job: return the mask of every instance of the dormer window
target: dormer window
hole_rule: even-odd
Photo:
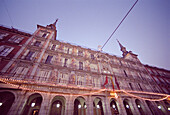
[[[11,37],[8,41],[15,43],[20,43],[24,38],[25,37],[20,37],[15,35]]]
[[[8,33],[0,33],[0,40],[9,35]]]

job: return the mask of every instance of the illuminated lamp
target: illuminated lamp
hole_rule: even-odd
[[[86,104],[85,106],[84,104],[84,108],[87,108]]]
[[[113,103],[112,107],[115,109],[116,107]]]
[[[126,105],[126,108],[129,108],[129,105]]]
[[[168,107],[168,111],[170,111],[170,107]]]
[[[78,106],[79,110],[81,107],[80,103]]]
[[[34,101],[31,105],[31,107],[34,107],[35,105]]]
[[[98,106],[97,104],[97,108],[100,108],[99,104]]]
[[[158,109],[161,109],[161,106],[159,104]]]
[[[141,106],[139,105],[136,106],[139,108],[141,108]]]
[[[60,106],[59,102],[58,104],[57,102],[56,107],[59,108]]]
[[[0,102],[0,106],[2,106],[2,104],[4,103]]]

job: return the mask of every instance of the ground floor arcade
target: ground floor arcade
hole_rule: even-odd
[[[162,101],[156,102],[152,101],[142,100],[124,95],[120,94],[117,99],[112,97],[108,96],[107,92],[103,92],[98,94],[92,95],[80,95],[62,94],[42,92],[35,92],[13,89],[1,89],[0,92],[0,114],[17,115],[127,115],[140,115],[138,114],[147,115],[157,114],[162,115],[170,114],[168,110],[170,106],[168,101]]]

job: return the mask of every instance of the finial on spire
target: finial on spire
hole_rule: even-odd
[[[58,23],[58,17],[55,22],[52,24],[56,26],[57,21]]]
[[[120,48],[123,53],[122,56],[125,57],[128,52],[124,46],[120,43],[118,39],[116,39],[119,44]]]

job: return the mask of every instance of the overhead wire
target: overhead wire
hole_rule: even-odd
[[[107,43],[111,38],[113,35],[117,30],[122,23],[131,11],[134,7],[138,1],[139,0],[136,0],[136,1],[127,13],[121,21],[116,28],[112,33],[104,44],[101,48],[101,51]]]
[[[11,26],[13,29],[14,24],[11,17],[6,4],[5,1],[6,0],[1,0],[4,2],[4,6],[8,16],[11,22],[12,26]]]

